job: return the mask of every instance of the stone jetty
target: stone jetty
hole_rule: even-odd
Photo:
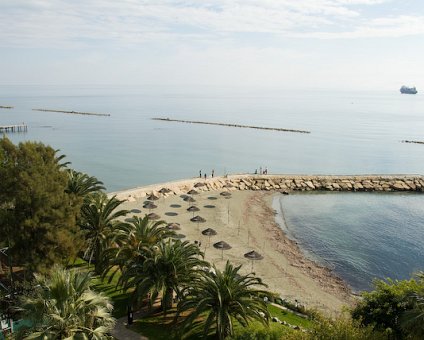
[[[206,179],[206,180],[198,178],[173,182],[158,184],[112,193],[121,199],[130,199],[144,197],[149,194],[154,193],[158,193],[160,189],[165,188],[172,190],[164,196],[174,195],[178,195],[186,192],[196,186],[196,190],[201,191],[212,191],[221,190],[225,191],[240,190],[261,190],[288,193],[296,191],[322,191],[345,192],[424,192],[424,176],[418,175],[324,175],[253,175],[244,174],[240,175],[231,175]],[[200,187],[198,183],[202,183]]]
[[[264,127],[247,125],[233,124],[226,123],[210,122],[200,121],[184,120],[165,118],[152,118],[152,120],[155,120],[169,122],[175,122],[184,123],[195,124],[212,125],[229,127],[242,128],[254,129],[263,130],[267,130],[285,132],[302,133],[307,134],[311,133],[310,131],[293,129],[279,128]]]
[[[73,114],[82,115],[101,116],[110,116],[110,114],[98,113],[83,112],[75,111],[61,110],[43,109],[32,109],[33,111],[50,112],[62,113]]]
[[[0,105],[0,109],[12,109],[15,107],[11,106],[6,106]]]
[[[407,143],[420,144],[424,144],[424,141],[407,140],[406,140],[403,140],[402,143]]]

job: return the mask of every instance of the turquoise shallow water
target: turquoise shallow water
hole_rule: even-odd
[[[424,140],[424,95],[401,95],[396,88],[391,92],[363,92],[248,90],[202,87],[197,88],[85,86],[0,86],[0,105],[16,106],[13,110],[0,109],[0,125],[14,124],[24,122],[28,124],[28,133],[8,135],[12,141],[37,140],[51,145],[65,154],[75,169],[94,175],[104,182],[109,192],[149,184],[197,176],[199,170],[210,172],[214,168],[216,174],[253,172],[260,167],[268,167],[269,173],[304,174],[424,174],[424,145],[400,143],[404,140]],[[367,288],[372,277],[394,276],[406,277],[423,263],[422,248],[424,241],[421,224],[423,200],[420,196],[364,195],[324,196],[289,196],[284,205],[291,230],[306,251],[323,261],[328,261],[356,289]],[[311,135],[200,125],[159,122],[150,119],[157,116],[170,118],[309,130]],[[59,109],[90,112],[111,113],[110,117],[85,116],[32,111],[31,108]],[[388,261],[390,255],[394,255],[393,261]]]
[[[383,279],[389,277],[399,279],[406,279],[419,270],[424,270],[424,194],[404,194],[342,193],[317,193],[315,194],[296,194],[276,197],[273,203],[275,208],[279,213],[277,220],[290,237],[294,238],[307,255],[318,262],[334,269],[335,273],[348,282],[354,290],[366,290],[371,288],[371,283],[374,278]],[[282,212],[285,217],[285,225],[282,220]]]

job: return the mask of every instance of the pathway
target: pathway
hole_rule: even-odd
[[[116,339],[121,340],[148,340],[148,338],[141,335],[127,328],[127,318],[126,316],[116,320],[117,321],[115,327],[112,332],[112,334]]]

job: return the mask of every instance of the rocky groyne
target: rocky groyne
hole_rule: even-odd
[[[256,129],[261,130],[267,130],[285,132],[302,133],[307,134],[311,133],[310,131],[293,129],[279,128],[264,127],[247,125],[235,124],[226,123],[212,122],[199,121],[185,120],[176,119],[164,118],[152,118],[152,120],[164,121],[169,122],[175,122],[184,123],[195,124],[212,125],[229,127],[240,128]]]
[[[34,111],[49,112],[62,113],[73,114],[82,115],[101,116],[110,116],[110,114],[100,113],[83,112],[75,111],[61,110],[43,109],[31,109]]]
[[[296,191],[330,191],[337,192],[341,191],[360,192],[424,192],[424,176],[418,175],[353,175],[349,176],[321,175],[230,175],[206,179],[197,178],[193,179],[159,184],[112,193],[117,195],[121,199],[129,199],[133,198],[144,197],[152,192],[160,194],[162,188],[171,190],[164,196],[186,193],[193,188],[198,191],[235,190],[252,190],[279,191],[287,194]]]
[[[402,143],[406,143],[419,144],[424,144],[424,141],[408,140],[403,140]]]

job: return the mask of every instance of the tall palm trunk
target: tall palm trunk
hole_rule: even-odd
[[[171,288],[167,288],[164,295],[163,295],[161,304],[164,312],[166,315],[167,310],[171,309],[172,307],[173,293],[173,289]]]

